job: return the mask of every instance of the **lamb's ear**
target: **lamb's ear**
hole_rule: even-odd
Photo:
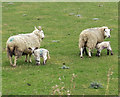
[[[37,46],[34,50],[38,49],[38,48]]]
[[[35,25],[35,28],[34,26],[35,30],[37,29]]]
[[[42,28],[41,25],[40,27],[39,25],[38,28],[41,32]]]
[[[30,47],[27,49],[32,50],[32,48]]]

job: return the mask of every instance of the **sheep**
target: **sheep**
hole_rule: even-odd
[[[82,59],[83,55],[83,51],[85,47],[85,50],[87,46],[88,48],[88,54],[90,58],[91,56],[91,50],[93,50],[95,48],[96,44],[101,42],[104,41],[105,38],[110,38],[110,33],[111,29],[107,29],[109,28],[104,26],[103,27],[99,27],[86,29],[81,32],[79,38],[79,42],[80,56]]]
[[[27,62],[27,57],[29,54],[29,62],[33,62],[31,60],[31,56],[32,54],[30,50],[27,48],[32,47],[36,47],[40,48],[40,43],[43,39],[44,37],[44,33],[40,25],[38,29],[35,27],[35,30],[31,33],[24,34],[20,34],[9,37],[6,43],[7,54],[9,59],[10,63],[11,66],[16,67],[16,65],[17,59],[23,55],[27,55],[26,56],[25,62]],[[12,64],[12,58],[13,54],[15,56],[14,60],[14,64]]]
[[[42,48],[38,49],[38,47],[34,48],[29,47],[29,48],[33,54],[36,61],[36,65],[40,65],[40,57],[44,58],[43,59],[43,65],[45,65],[47,61],[47,59],[50,59],[49,51],[46,49]]]
[[[110,51],[112,56],[113,54],[112,49],[110,43],[110,41],[103,41],[105,42],[98,43],[96,46],[97,52],[96,56],[98,56],[99,57],[102,50],[106,48],[107,48],[107,55],[109,55],[109,51]]]

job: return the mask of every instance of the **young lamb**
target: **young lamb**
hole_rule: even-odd
[[[102,50],[106,48],[107,48],[107,55],[109,55],[109,51],[110,51],[112,56],[113,54],[112,49],[110,45],[110,41],[103,41],[105,42],[98,43],[96,46],[97,52],[96,56],[98,56],[99,57]]]
[[[47,61],[47,59],[50,59],[49,51],[48,50],[43,48],[39,49],[37,48],[39,47],[33,48],[28,47],[30,48],[27,49],[31,50],[31,51],[33,54],[36,61],[36,65],[40,65],[40,57],[44,58],[43,59],[43,65],[45,65]]]

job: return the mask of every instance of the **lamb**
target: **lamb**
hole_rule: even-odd
[[[80,55],[81,59],[83,57],[83,53],[84,47],[86,50],[86,46],[88,49],[88,54],[90,58],[91,56],[91,49],[92,51],[95,47],[97,43],[103,42],[105,38],[110,38],[110,33],[111,29],[107,29],[109,28],[104,26],[103,27],[99,27],[86,29],[81,32],[79,38],[79,43]]]
[[[49,51],[46,49],[42,48],[38,49],[38,47],[34,48],[29,47],[29,48],[33,54],[36,61],[36,65],[40,65],[40,57],[44,58],[43,59],[43,65],[45,65],[47,61],[47,59],[50,59]]]
[[[106,48],[107,48],[107,55],[109,55],[109,51],[110,51],[112,56],[113,54],[112,49],[110,43],[110,41],[103,41],[105,42],[98,43],[96,46],[97,52],[96,56],[98,56],[99,57],[102,50]]]
[[[20,34],[9,37],[9,38],[6,43],[7,54],[9,58],[10,62],[10,65],[14,67],[16,67],[16,63],[17,59],[23,55],[27,55],[26,56],[25,62],[27,62],[27,57],[29,54],[29,62],[31,62],[31,58],[32,52],[27,48],[32,47],[36,47],[40,48],[40,43],[43,39],[44,37],[44,33],[40,25],[38,29],[35,27],[35,30],[31,33],[24,34]],[[15,56],[14,60],[14,64],[12,64],[12,58],[13,54]]]

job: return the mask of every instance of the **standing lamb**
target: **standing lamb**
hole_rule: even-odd
[[[32,47],[36,47],[40,48],[40,43],[44,37],[44,33],[42,29],[41,30],[41,26],[39,26],[38,30],[35,26],[35,30],[31,33],[25,34],[21,34],[9,37],[9,39],[8,39],[6,44],[7,52],[10,62],[10,65],[14,67],[16,66],[16,63],[17,59],[23,55],[27,55],[26,56],[25,62],[27,62],[27,57],[29,54],[29,62],[31,62],[31,54],[32,54],[30,50],[27,48]],[[13,65],[12,63],[12,58],[13,54],[15,56],[14,63]]]
[[[34,48],[30,48],[29,46],[29,48],[33,54],[36,61],[36,65],[40,65],[40,57],[44,58],[43,59],[43,65],[45,65],[47,61],[47,59],[50,59],[49,51],[46,49],[42,48],[38,49],[38,47]]]
[[[113,54],[112,49],[110,43],[110,41],[103,41],[105,42],[98,43],[96,46],[97,52],[96,56],[98,56],[99,57],[102,50],[106,48],[107,48],[107,55],[109,55],[109,51],[110,51],[112,56]]]
[[[87,29],[83,30],[80,34],[79,38],[79,42],[80,56],[82,59],[83,55],[83,49],[84,47],[88,47],[88,54],[90,58],[91,56],[91,50],[93,50],[95,48],[96,44],[101,42],[104,41],[105,38],[110,38],[110,32],[111,30],[107,28],[109,27],[102,26],[104,27],[99,27]]]

